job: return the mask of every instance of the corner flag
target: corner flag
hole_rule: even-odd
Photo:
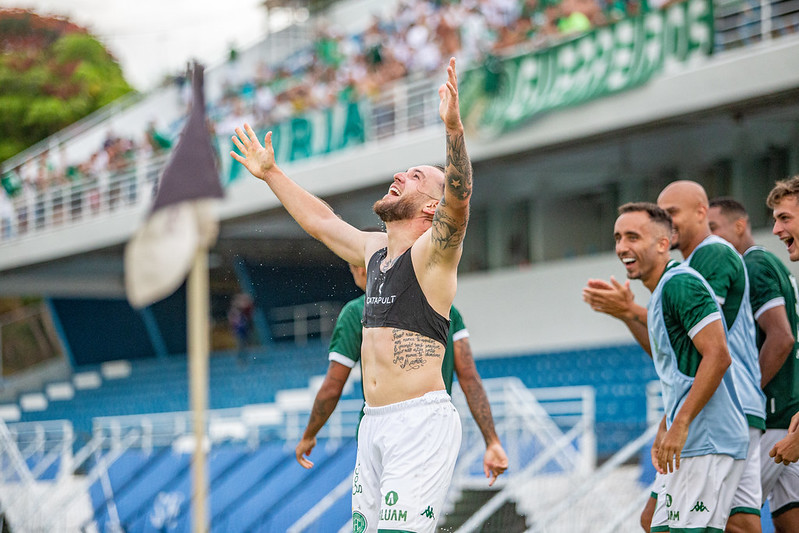
[[[126,246],[124,262],[127,299],[134,308],[146,307],[172,294],[185,280],[192,266],[197,250],[209,248],[217,240],[218,224],[214,210],[215,199],[224,197],[205,116],[204,79],[202,66],[194,63],[192,84],[193,94],[192,106],[188,120],[160,180],[154,203],[147,219]]]

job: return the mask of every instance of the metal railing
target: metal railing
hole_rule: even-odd
[[[305,346],[311,338],[329,338],[332,334],[336,319],[341,309],[341,304],[337,302],[323,302],[272,308],[269,313],[270,317],[269,325],[273,341],[292,340],[296,345]]]
[[[113,173],[106,170],[95,179],[54,186],[34,193],[23,191],[13,198],[10,218],[0,218],[0,250],[3,244],[83,223],[87,220],[135,212],[150,204],[160,175],[169,157],[168,153],[155,156],[137,155],[123,171]],[[438,100],[435,83],[427,78],[412,82],[398,84],[382,92],[378,98],[362,102],[361,110],[364,114],[365,139],[367,143],[440,124],[437,113]],[[229,139],[220,137],[217,145],[226,147]],[[220,157],[229,158],[223,147]]]
[[[0,244],[78,221],[85,217],[102,216],[124,206],[148,201],[153,184],[165,162],[164,156],[150,159],[138,160],[127,170],[101,177],[94,183],[78,183],[62,186],[55,186],[25,198],[14,198],[13,203],[13,218],[0,220]],[[429,79],[419,77],[404,80],[385,89],[375,98],[365,100],[365,139],[368,144],[439,124],[438,109],[437,83]],[[721,51],[753,45],[785,35],[799,32],[799,0],[718,0],[715,5],[715,20],[716,50]],[[139,97],[131,97],[69,127],[52,140],[45,140],[14,158],[3,168],[12,168],[33,157],[49,146],[80,134],[139,101]],[[225,137],[219,146],[225,146],[227,141]]]
[[[547,471],[567,475],[587,476],[594,470],[596,459],[595,423],[595,392],[592,386],[527,389],[518,378],[504,378],[500,380],[485,380],[484,385],[490,398],[497,430],[509,459],[509,467],[506,475],[498,478],[496,486],[502,487],[456,531],[464,533],[476,531],[507,502],[515,499],[515,488]],[[448,499],[450,505],[464,488],[485,488],[485,479],[482,475],[482,459],[485,448],[480,432],[473,421],[467,422],[464,415],[464,437],[461,456],[457,465]],[[454,400],[461,411],[469,411],[462,394],[454,394]],[[532,453],[524,454],[521,449],[532,446]]]
[[[71,423],[64,421],[18,423],[6,426],[0,419],[0,461],[2,465],[1,508],[17,531],[76,531],[84,518],[75,515],[75,501],[87,497],[89,487],[104,476],[112,464],[134,443],[141,447],[139,431],[129,430],[111,445],[101,437],[95,437],[73,454],[75,439]],[[52,479],[40,480],[41,475],[54,464],[56,459],[60,459],[57,473]]]
[[[714,7],[716,44],[716,50],[720,51],[743,47],[770,40],[786,35],[799,33],[799,0],[716,0]]]
[[[159,175],[167,160],[166,154],[151,158],[138,158],[124,171],[117,173],[103,172],[96,179],[77,182],[73,184],[51,187],[37,194],[21,194],[13,199],[14,218],[2,221],[0,244],[25,237],[49,232],[59,228],[78,225],[90,219],[94,220],[127,212],[151,201]]]

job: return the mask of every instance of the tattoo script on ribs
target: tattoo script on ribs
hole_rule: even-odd
[[[393,332],[394,352],[393,363],[402,369],[408,371],[420,368],[425,365],[428,359],[441,357],[437,350],[438,350],[439,343],[429,338],[407,331],[394,328]]]

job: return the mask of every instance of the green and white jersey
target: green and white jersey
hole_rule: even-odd
[[[772,253],[759,246],[754,246],[745,251],[744,256],[750,280],[750,297],[755,321],[766,311],[779,306],[784,306],[790,326],[795,338],[799,339],[799,310],[796,305],[799,300],[796,280],[784,264]],[[799,353],[799,343],[795,343],[794,348],[779,371],[764,389],[766,397],[766,427],[770,429],[788,429],[791,417],[799,410]],[[756,339],[758,350],[762,347],[765,337],[763,330],[757,325],[756,332]]]
[[[693,337],[709,324],[722,319],[721,310],[708,283],[694,270],[687,265],[671,261],[651,296],[648,309],[648,328],[653,361],[661,383],[667,426],[669,428],[683,404],[693,384],[702,356],[693,344]],[[687,457],[714,454],[729,455],[736,459],[745,459],[748,449],[749,437],[746,419],[737,395],[732,373],[728,370],[714,393],[690,425],[688,436],[681,455]]]
[[[712,289],[717,301],[721,307],[727,330],[729,351],[732,358],[732,371],[739,399],[751,427],[765,430],[765,396],[760,388],[761,375],[759,363],[759,353],[755,340],[755,327],[749,295],[749,281],[744,260],[731,244],[717,236],[711,235],[702,241],[685,262],[702,275]]]
[[[362,338],[362,322],[365,294],[346,303],[338,316],[329,345],[329,359],[352,369],[360,359]],[[469,333],[458,310],[453,306],[450,310],[450,321],[449,336],[442,364],[442,375],[446,387],[447,393],[451,395],[454,371],[454,355],[453,342],[468,337]]]
[[[444,380],[447,393],[451,395],[454,371],[454,342],[469,336],[469,333],[464,323],[460,313],[453,305],[450,310],[450,321],[449,336],[442,365],[442,376]]]
[[[329,360],[334,361],[352,369],[360,359],[362,339],[362,322],[365,294],[346,303],[340,312],[336,321],[329,346]]]

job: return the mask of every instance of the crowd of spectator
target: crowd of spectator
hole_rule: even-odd
[[[250,75],[239,67],[235,52],[224,67],[229,75],[225,84],[223,98],[209,104],[209,115],[217,132],[230,132],[245,122],[257,125],[275,124],[310,110],[327,108],[339,102],[376,97],[396,80],[423,78],[438,72],[449,57],[457,56],[462,69],[488,62],[492,58],[548,46],[559,39],[587,31],[596,26],[637,13],[642,8],[636,0],[403,0],[388,17],[373,17],[370,24],[361,32],[345,34],[321,20],[312,45],[291,55],[279,65],[263,65]],[[47,151],[3,175],[0,193],[0,236],[7,236],[15,225],[20,232],[40,220],[43,203],[35,199],[50,190],[49,205],[57,222],[59,213],[78,204],[69,188],[80,188],[80,209],[100,210],[101,199],[110,188],[109,177],[124,172],[136,160],[169,150],[174,140],[160,133],[152,123],[139,141],[109,134],[99,149],[89,159],[76,163],[68,163],[64,153],[54,154]]]
[[[640,7],[636,0],[467,0],[461,1],[401,0],[390,17],[373,17],[367,28],[361,32],[346,35],[323,21],[319,21],[313,45],[292,55],[279,65],[271,67],[263,66],[242,83],[234,54],[226,66],[230,73],[224,97],[210,109],[220,131],[231,131],[245,121],[256,124],[273,124],[309,110],[329,107],[337,102],[375,97],[398,79],[421,78],[439,71],[449,57],[457,56],[462,69],[485,62],[491,58],[546,47],[559,40],[638,12]]]
[[[115,202],[123,198],[123,190],[113,190],[116,185],[112,177],[132,168],[136,160],[145,160],[170,148],[172,142],[156,130],[154,124],[150,124],[139,142],[132,138],[118,136],[109,131],[99,148],[87,158],[71,164],[63,147],[57,151],[45,150],[35,157],[4,173],[0,179],[0,237],[9,237],[14,227],[22,234],[30,227],[42,225],[46,209],[51,210],[54,222],[59,222],[67,217],[74,217],[86,211],[97,213],[101,208],[103,199]]]

